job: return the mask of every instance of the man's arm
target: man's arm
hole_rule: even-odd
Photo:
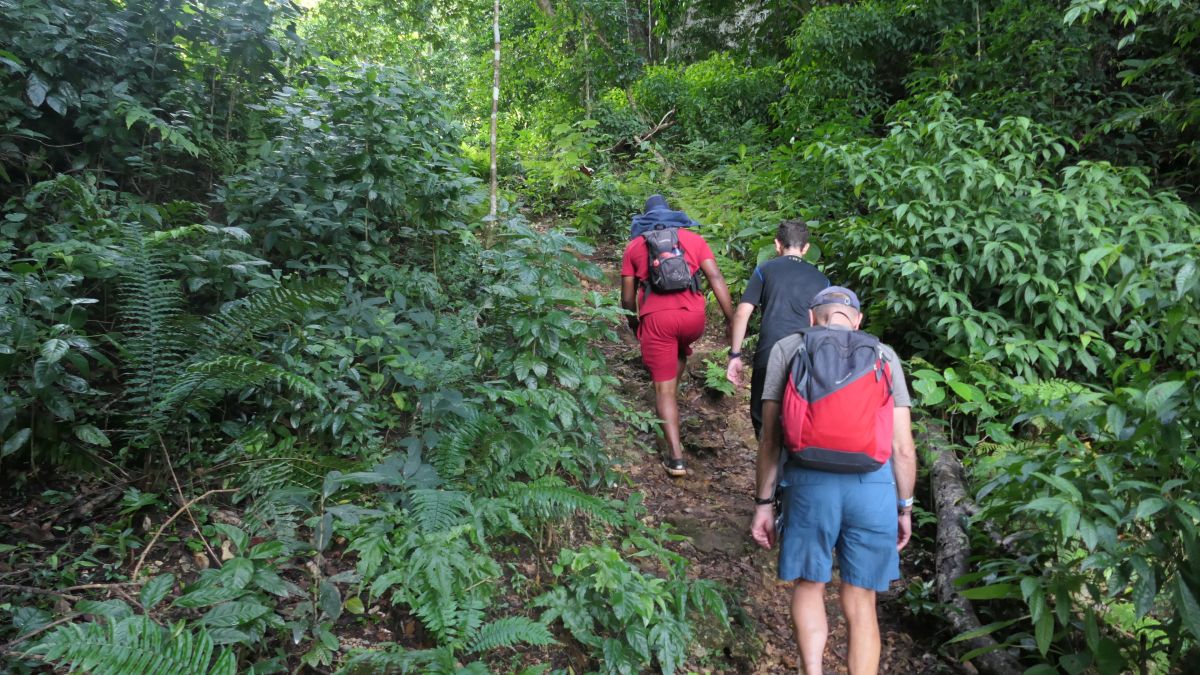
[[[906,500],[912,497],[914,493],[916,476],[916,460],[915,442],[912,435],[911,412],[910,407],[895,407],[893,415],[892,461],[898,499]],[[911,516],[912,510],[911,506],[899,511],[897,547],[899,551],[906,546],[911,536]],[[764,404],[764,420],[766,410]]]
[[[743,341],[745,337],[749,320],[755,308],[752,303],[742,302],[737,305],[731,326],[731,334],[730,338],[731,354],[740,352]],[[727,379],[736,386],[742,386],[742,373],[744,369],[745,357],[740,358],[731,358],[727,368]]]
[[[632,313],[627,318],[630,329],[636,334],[639,321],[638,315],[637,296],[637,279],[632,276],[623,276],[621,278],[621,304],[622,308]]]
[[[777,480],[780,448],[781,426],[779,417],[780,405],[779,401],[764,400],[762,412],[764,422],[757,455],[755,497],[760,500],[765,500],[773,497]],[[756,506],[751,528],[751,534],[754,541],[764,548],[771,548],[776,538],[774,504],[761,504]]]
[[[723,314],[726,318],[727,324],[732,325],[734,315],[731,297],[723,276],[713,258],[708,258],[700,262],[701,269],[704,273],[712,289]]]

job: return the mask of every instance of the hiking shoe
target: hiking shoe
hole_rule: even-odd
[[[662,465],[668,474],[675,477],[683,476],[687,473],[683,459],[667,458],[662,459]]]

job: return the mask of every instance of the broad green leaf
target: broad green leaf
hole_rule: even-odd
[[[1001,583],[985,586],[962,590],[960,593],[963,597],[973,600],[987,600],[1009,598],[1017,598],[1021,597],[1019,587],[1013,584]]]
[[[40,107],[43,103],[49,90],[49,85],[35,72],[29,75],[26,86],[26,93],[31,104],[35,107]]]
[[[1099,645],[1095,652],[1096,664],[1101,675],[1117,675],[1125,670],[1127,664],[1120,651],[1119,647],[1115,641],[1110,638],[1105,637],[1100,639]]]
[[[23,446],[27,442],[30,437],[32,432],[30,428],[21,428],[5,441],[0,451],[0,458],[5,457],[15,452]]]
[[[1164,499],[1156,497],[1152,497],[1143,500],[1139,503],[1136,511],[1135,518],[1139,520],[1147,518],[1157,513],[1169,505]]]
[[[952,644],[960,642],[972,640],[976,638],[985,636],[1028,618],[1023,616],[1013,619],[991,623],[976,629],[962,633],[949,640],[944,644]]]
[[[252,578],[252,583],[262,590],[276,596],[285,598],[292,594],[287,582],[281,577],[273,571],[266,567],[261,567],[256,569]]]
[[[64,340],[57,338],[52,338],[43,343],[41,350],[42,359],[48,363],[56,363],[66,354],[69,349],[69,344]]]
[[[1136,573],[1136,577],[1133,581],[1133,599],[1138,619],[1144,616],[1154,607],[1157,590],[1156,576],[1154,571],[1146,561],[1139,557],[1133,557],[1130,561],[1131,565]]]
[[[1178,574],[1175,579],[1176,589],[1176,602],[1178,611],[1183,624],[1192,635],[1194,639],[1200,640],[1200,604],[1185,580]]]
[[[1175,279],[1175,299],[1179,300],[1189,291],[1197,275],[1197,266],[1194,260],[1189,259],[1181,267],[1177,273]]]
[[[1166,404],[1167,400],[1183,387],[1184,382],[1180,380],[1176,380],[1158,384],[1153,387],[1147,392],[1145,401],[1147,409],[1153,411],[1158,411]]]
[[[148,580],[141,590],[139,598],[141,604],[147,612],[159,604],[170,592],[174,588],[175,578],[174,574],[164,574]]]
[[[1044,657],[1048,651],[1053,636],[1054,624],[1054,615],[1050,612],[1044,612],[1035,625],[1035,639],[1038,649]]]
[[[242,589],[214,586],[207,586],[189,592],[179,597],[173,602],[173,606],[187,608],[199,608],[213,605],[236,598],[244,593]]]
[[[249,542],[249,536],[241,529],[227,523],[218,523],[213,527],[228,538],[234,547],[235,552],[239,554],[244,554],[248,548]]]
[[[240,590],[245,588],[253,577],[254,573],[254,563],[248,559],[244,558],[234,558],[225,562],[220,571],[221,578],[227,587]]]
[[[248,557],[253,560],[277,558],[286,554],[286,546],[280,540],[270,540],[254,546],[248,553]]]
[[[967,402],[979,402],[983,401],[987,398],[980,389],[968,383],[960,381],[952,381],[948,384],[960,398]]]
[[[92,424],[87,424],[74,427],[73,432],[78,439],[86,443],[103,447],[110,447],[111,442],[105,434]]]
[[[200,621],[204,625],[212,627],[237,627],[249,623],[272,611],[269,607],[253,601],[237,601],[220,604],[210,609]]]
[[[328,581],[324,581],[320,584],[319,591],[318,606],[331,621],[335,621],[341,616],[342,610],[342,599],[341,594],[336,585]]]
[[[129,605],[123,601],[114,599],[102,601],[82,600],[76,603],[74,610],[82,614],[89,614],[104,617],[110,619],[118,619],[133,616],[133,612]]]
[[[356,596],[351,596],[344,601],[343,606],[348,613],[355,615],[362,615],[365,611],[365,607],[360,597]]]

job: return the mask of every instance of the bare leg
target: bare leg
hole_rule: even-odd
[[[800,580],[795,583],[792,604],[792,612],[797,641],[799,645],[802,659],[802,672],[806,675],[821,675],[824,650],[828,635],[828,627],[824,601],[825,583]]]
[[[661,421],[667,455],[673,459],[682,459],[682,448],[680,438],[680,426],[677,399],[677,386],[678,378],[654,383],[657,415]]]
[[[872,675],[878,672],[880,656],[880,636],[876,610],[876,591],[856,586],[843,582],[841,586],[841,605],[848,624],[849,641],[848,670],[851,675]]]

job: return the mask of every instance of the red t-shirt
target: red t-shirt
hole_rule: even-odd
[[[658,311],[676,309],[704,312],[706,303],[705,296],[700,293],[688,290],[666,294],[648,292],[644,284],[638,284],[642,286],[638,300],[638,315],[643,316]],[[641,281],[646,281],[649,277],[649,260],[645,240],[639,236],[628,243],[623,256],[621,271],[622,276],[631,276]],[[678,228],[677,232],[680,246],[684,251],[684,257],[693,275],[699,270],[702,261],[715,258],[710,247],[703,237],[685,228]]]

